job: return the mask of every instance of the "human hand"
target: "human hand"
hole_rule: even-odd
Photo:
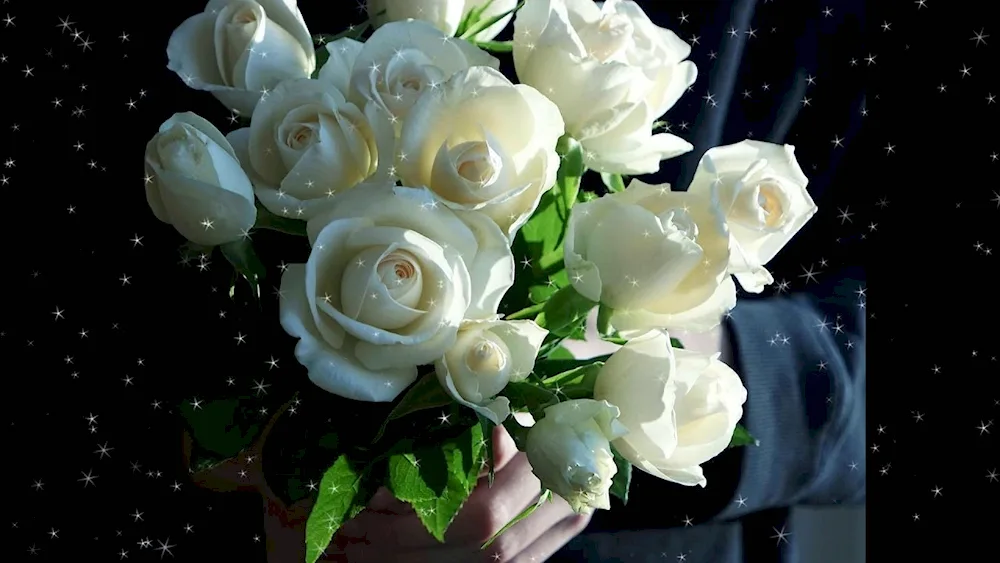
[[[364,511],[339,530],[327,560],[351,563],[402,561],[409,563],[538,563],[544,561],[585,528],[590,520],[590,515],[576,515],[563,499],[554,496],[535,510],[532,514],[507,530],[484,551],[479,548],[511,520],[536,501],[541,491],[540,482],[534,475],[524,453],[519,451],[502,425],[494,431],[494,456],[495,480],[491,488],[483,474],[478,485],[447,531],[444,544],[430,536],[409,505],[396,500],[386,489],[380,489]]]

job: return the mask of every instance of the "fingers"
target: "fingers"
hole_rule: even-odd
[[[536,544],[541,538],[564,534],[568,531],[561,523],[576,516],[567,503],[559,497],[553,497],[551,501],[547,501],[537,508],[530,516],[519,522],[506,531],[485,550],[479,551],[476,557],[469,560],[473,562],[492,563],[513,561],[518,555]],[[559,546],[569,540],[570,536],[562,541]],[[535,561],[545,561],[541,557]],[[588,517],[583,518],[589,522]]]
[[[500,472],[509,462],[515,458],[519,452],[513,439],[502,425],[493,428],[493,465],[495,473]],[[479,477],[485,476],[488,472],[484,471]]]
[[[541,490],[539,481],[533,474],[524,453],[515,456],[497,473],[493,487],[488,487],[483,479],[474,491],[446,535],[449,544],[460,545],[471,545],[477,548],[536,500]]]
[[[590,516],[572,514],[560,521],[547,531],[536,538],[534,542],[510,559],[501,559],[500,562],[515,563],[535,563],[546,560],[561,549],[564,545],[582,532],[590,522]]]

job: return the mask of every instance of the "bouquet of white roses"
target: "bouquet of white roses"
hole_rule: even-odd
[[[687,350],[666,331],[711,331],[736,303],[735,277],[746,291],[757,292],[773,280],[764,266],[816,211],[791,147],[748,141],[708,151],[687,191],[624,178],[658,171],[661,161],[693,150],[658,121],[697,79],[688,44],[650,21],[636,2],[620,0],[370,0],[370,21],[334,37],[312,36],[294,0],[211,0],[204,11],[181,23],[168,44],[169,67],[191,87],[210,92],[248,124],[226,134],[194,113],[179,113],[167,120],[146,147],[146,195],[155,215],[185,236],[188,248],[209,256],[216,247],[259,298],[264,269],[249,235],[262,227],[307,237],[312,251],[305,263],[282,266],[279,323],[296,340],[295,355],[313,384],[362,411],[388,405],[382,424],[345,433],[318,486],[307,528],[307,561],[316,562],[341,524],[361,511],[379,485],[411,505],[430,533],[440,540],[483,474],[489,482],[493,428],[504,425],[542,483],[539,502],[556,493],[579,512],[611,508],[609,494],[627,500],[632,467],[683,485],[706,485],[701,465],[728,447],[753,441],[738,424],[747,395],[739,377],[717,357]],[[588,317],[591,337],[621,346],[611,355],[577,360],[563,343],[588,338]],[[492,53],[511,53],[518,83],[505,76]],[[513,40],[493,40],[511,20]]]

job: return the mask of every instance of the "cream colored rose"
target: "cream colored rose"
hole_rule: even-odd
[[[533,471],[544,487],[563,498],[578,513],[588,513],[596,509],[610,509],[610,487],[617,470],[610,442],[628,433],[628,429],[618,421],[619,409],[605,401],[579,399],[563,402],[547,407],[543,418],[532,425],[527,435],[525,451]]]
[[[383,109],[392,116],[398,129],[423,91],[439,87],[455,73],[474,66],[485,66],[499,68],[499,61],[484,51],[463,40],[451,38],[427,22],[418,20],[389,23],[379,28],[368,38],[355,61],[352,73],[350,99],[360,105],[373,104]]]
[[[299,79],[281,83],[254,111],[250,126],[230,133],[229,138],[254,183],[256,196],[269,211],[282,216],[308,220],[337,195],[363,182],[388,179],[392,164],[393,130],[386,116],[373,106],[364,110],[346,101],[340,91],[324,80]]]
[[[327,60],[320,69],[316,79],[326,82],[339,90],[345,98],[350,95],[350,82],[355,63],[363,47],[363,43],[350,38],[342,38],[325,44],[324,47],[328,54]]]
[[[535,210],[543,193],[554,185],[560,161],[554,147],[565,130],[557,107],[531,87],[513,84],[498,71],[488,67],[474,67],[458,73],[440,87],[424,93],[410,112],[400,136],[399,151],[408,156],[397,164],[398,173],[404,184],[429,187],[446,204],[455,208],[481,212],[495,221],[511,239],[519,227],[525,223]]]
[[[310,34],[295,0],[210,0],[203,12],[187,19],[172,33],[167,46],[168,65],[189,87],[210,92],[230,109],[249,116],[261,97],[283,80],[309,77],[315,69],[316,61]]]
[[[759,293],[774,280],[765,266],[815,214],[818,209],[806,188],[808,180],[795,158],[793,146],[747,140],[736,144],[712,148],[703,156],[688,191],[708,195],[715,189],[718,204],[728,220],[732,244],[730,271],[746,291]]]
[[[483,320],[479,321],[466,321],[459,330],[455,344],[435,365],[437,376],[442,385],[456,401],[472,409],[497,424],[501,424],[510,414],[509,400],[505,397],[498,397],[508,383],[524,380],[532,372],[538,351],[548,332],[529,320],[504,321],[500,320]]]
[[[572,285],[584,297],[614,308],[611,324],[623,334],[632,335],[654,328],[682,329],[697,332],[709,330],[718,325],[723,314],[733,308],[736,302],[735,285],[727,270],[729,259],[729,235],[725,220],[708,195],[670,190],[670,185],[655,186],[634,179],[626,190],[576,205],[571,214],[565,238],[564,261]]]
[[[594,398],[616,405],[620,410],[619,420],[630,430],[627,435],[611,442],[619,453],[637,467],[656,477],[684,485],[707,485],[701,465],[718,455],[727,448],[737,424],[742,417],[747,392],[738,375],[718,358],[718,354],[711,355],[671,348],[669,335],[662,331],[653,331],[630,341],[610,357],[600,371],[594,389]]]
[[[161,125],[158,132],[147,144],[145,154],[146,183],[145,188],[148,204],[158,219],[174,226],[181,234],[194,243],[212,246],[234,241],[246,235],[256,222],[256,210],[251,183],[242,169],[231,145],[217,128],[200,116],[189,112],[175,114]]]
[[[472,213],[460,214],[438,204],[427,190],[372,183],[346,192],[331,209],[307,222],[312,251],[306,264],[290,265],[282,277],[280,311],[282,327],[299,341],[295,350],[297,360],[307,368],[311,381],[327,391],[350,399],[379,402],[391,401],[417,378],[417,365],[432,364],[454,346],[462,320],[494,318],[499,300],[513,282],[514,262],[501,231],[487,219]]]
[[[691,151],[693,146],[678,137],[665,133],[652,134],[654,122],[672,107],[697,77],[696,65],[686,60],[691,47],[670,31],[653,24],[635,1],[607,0],[601,4],[588,0],[527,0],[516,16],[513,54],[517,75],[521,82],[533,86],[554,101],[561,111],[569,134],[582,143],[587,166],[600,172],[630,174],[656,173],[662,160]]]
[[[483,20],[488,20],[514,10],[518,0],[367,0],[367,13],[374,19],[376,26],[395,21],[403,21],[411,18],[428,22],[449,36],[454,35],[467,13],[474,8],[486,7],[481,16]],[[481,41],[493,40],[508,24],[512,16],[507,16],[475,35],[473,39]]]

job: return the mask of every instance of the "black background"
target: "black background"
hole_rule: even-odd
[[[180,561],[264,561],[259,501],[251,495],[222,496],[193,488],[181,463],[175,403],[227,393],[251,393],[255,379],[270,385],[262,402],[279,401],[308,382],[291,354],[293,343],[277,326],[274,295],[279,263],[301,261],[309,249],[301,244],[275,252],[288,240],[270,232],[254,238],[269,269],[263,309],[228,297],[229,273],[222,262],[205,269],[179,263],[179,234],[154,219],[143,197],[142,152],[161,122],[177,111],[195,111],[228,132],[229,112],[206,93],[189,90],[166,66],[165,47],[172,28],[204,6],[199,2],[140,3],[3,0],[0,12],[0,73],[4,111],[0,121],[0,195],[3,241],[0,359],[3,383],[6,538],[0,551],[8,561],[119,560],[124,549],[130,561],[156,561],[158,540],[176,544],[171,553]],[[993,546],[1000,486],[996,423],[999,402],[994,279],[1000,192],[997,129],[996,33],[984,2],[880,0],[859,13],[858,2],[827,3],[760,0],[751,27],[735,30],[747,40],[747,62],[735,97],[730,101],[726,143],[773,134],[773,116],[782,103],[807,97],[788,136],[816,190],[820,212],[770,269],[792,291],[808,289],[803,273],[863,264],[868,272],[870,393],[868,470],[869,550],[874,561],[916,553],[926,558]],[[729,34],[719,20],[720,2],[648,2],[643,3],[655,21],[690,39],[699,36],[691,57],[706,77]],[[313,33],[334,33],[365,18],[352,2],[301,0],[301,8]],[[789,92],[788,62],[803,45],[792,38],[815,32],[828,38],[807,72],[816,78],[803,94]],[[704,112],[716,111],[701,80],[667,117],[679,135]],[[799,29],[797,12],[816,11],[815,28]],[[659,181],[677,177],[684,165],[666,162]],[[866,93],[864,108],[850,104],[852,90]],[[86,473],[98,476],[91,487],[79,479]]]

